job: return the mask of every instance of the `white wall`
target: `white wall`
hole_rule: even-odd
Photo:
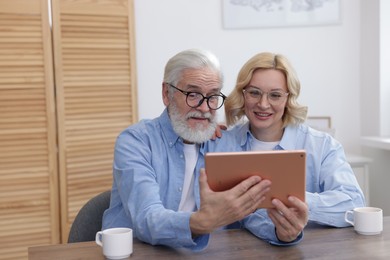
[[[348,153],[362,154],[373,159],[370,169],[370,203],[374,206],[382,207],[386,215],[390,215],[390,206],[387,199],[390,195],[388,190],[390,161],[390,152],[360,146],[360,135],[379,135],[389,130],[380,123],[385,119],[389,125],[390,117],[383,113],[383,106],[390,106],[389,102],[383,102],[381,92],[385,91],[389,92],[390,88],[381,89],[381,85],[389,82],[389,74],[383,68],[389,68],[380,62],[381,53],[380,32],[389,29],[390,25],[385,28],[379,26],[380,18],[389,17],[384,15],[384,10],[389,8],[388,0],[340,0],[342,16],[341,24],[325,26],[245,29],[235,30],[224,30],[222,22],[222,0],[134,0],[135,5],[138,82],[139,118],[153,118],[159,115],[164,108],[161,98],[161,85],[165,63],[173,55],[182,50],[189,48],[205,48],[211,50],[220,58],[225,76],[225,86],[223,92],[228,95],[233,88],[237,73],[245,61],[258,52],[271,51],[286,55],[296,68],[302,84],[301,103],[309,107],[309,116],[331,116],[333,126],[336,130],[336,138],[341,142]],[[220,110],[220,119],[223,120],[223,110]],[[389,45],[382,43],[382,50]],[[389,42],[388,36],[384,41]]]
[[[386,0],[375,0],[367,1],[361,0],[361,40],[360,69],[361,73],[360,77],[361,93],[361,131],[363,136],[380,136],[384,137],[390,135],[390,119],[389,114],[390,106],[389,102],[390,94],[390,76],[389,72],[390,60],[390,55],[388,47],[390,42],[389,34],[390,28],[390,1]],[[386,150],[376,147],[367,146],[362,148],[362,154],[374,160],[370,165],[370,201],[372,205],[380,207],[384,209],[384,215],[390,215],[390,205],[389,201],[390,193],[389,187],[390,179],[390,150]]]
[[[359,103],[359,77],[360,1],[352,0],[341,0],[342,20],[340,24],[325,26],[296,27],[225,30],[222,23],[222,0],[135,0],[136,45],[137,57],[138,83],[139,119],[157,117],[164,108],[161,98],[161,86],[164,66],[168,59],[179,51],[189,48],[203,48],[211,50],[220,58],[225,76],[225,86],[223,92],[228,95],[233,88],[238,71],[245,62],[256,53],[266,51],[276,52],[286,55],[294,65],[300,78],[302,85],[301,103],[309,107],[309,116],[331,116],[333,126],[336,130],[336,138],[342,142],[346,150],[356,153],[360,153],[359,138],[360,134]],[[220,119],[223,120],[223,110],[220,110]]]
[[[380,134],[386,136],[390,136],[390,117],[388,111],[390,111],[390,104],[389,100],[390,96],[390,75],[389,71],[390,65],[390,50],[388,46],[390,46],[390,1],[386,0],[380,0],[379,12],[380,20],[380,59],[380,82],[381,102],[381,125]]]

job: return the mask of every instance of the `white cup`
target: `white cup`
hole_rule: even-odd
[[[102,247],[103,253],[104,256],[109,259],[121,259],[129,257],[133,251],[133,233],[132,229],[128,228],[112,228],[97,232],[95,238],[96,244]]]
[[[373,235],[380,234],[383,229],[383,213],[382,209],[374,207],[359,207],[361,208],[356,208],[350,211],[346,211],[345,216],[345,221],[349,223],[354,226],[355,231],[360,234],[367,235]],[[353,220],[350,220],[349,216],[353,216]]]

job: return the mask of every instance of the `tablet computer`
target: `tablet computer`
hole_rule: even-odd
[[[273,198],[277,198],[288,205],[288,196],[293,195],[305,202],[306,170],[306,154],[304,150],[274,150],[272,151],[220,152],[210,153],[206,153],[205,160],[205,166],[209,186],[214,191],[223,191],[231,188],[250,176],[257,175],[264,179],[268,179],[272,182],[270,191],[267,193],[265,201],[261,204],[260,208],[273,208],[271,201]]]

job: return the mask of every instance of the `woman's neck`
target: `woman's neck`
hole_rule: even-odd
[[[258,140],[265,142],[273,142],[280,141],[282,138],[284,132],[284,128],[281,127],[275,130],[274,128],[261,129],[257,129],[257,130],[250,127],[250,130],[253,136]]]

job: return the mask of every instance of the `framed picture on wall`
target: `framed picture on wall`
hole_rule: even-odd
[[[340,24],[340,0],[334,0],[254,0],[222,0],[223,20],[224,29],[256,28],[261,27],[276,27],[299,26],[310,26],[319,25]]]
[[[308,116],[305,123],[311,127],[318,130],[329,133],[331,135],[334,137],[335,135],[335,130],[336,129],[332,128],[331,117],[327,116]]]
[[[331,122],[331,117],[327,116],[308,116],[306,120],[306,123],[312,127],[318,129],[323,129],[330,128],[332,127]]]

